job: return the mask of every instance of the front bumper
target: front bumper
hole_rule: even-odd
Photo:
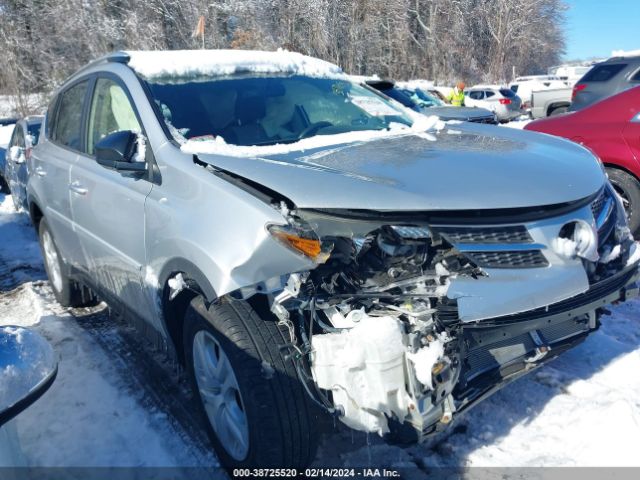
[[[582,342],[590,333],[598,328],[602,308],[609,304],[637,297],[639,293],[638,281],[640,277],[639,265],[635,263],[612,276],[591,285],[588,291],[558,303],[531,311],[487,320],[473,324],[464,325],[461,334],[463,339],[461,353],[462,366],[457,386],[453,393],[456,417],[514,380],[555,358],[563,352]],[[442,430],[446,425],[424,422],[424,435]]]

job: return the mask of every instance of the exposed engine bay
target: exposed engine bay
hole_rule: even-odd
[[[589,332],[596,329],[605,304],[636,296],[640,250],[630,234],[619,203],[608,193],[608,213],[599,219],[590,202],[575,211],[522,224],[438,225],[421,221],[412,224],[386,223],[365,219],[355,229],[352,222],[339,223],[315,212],[286,211],[290,225],[274,227],[271,234],[308,255],[315,255],[317,268],[288,275],[284,288],[271,290],[270,305],[279,322],[289,328],[290,343],[284,347],[297,366],[298,375],[314,402],[352,428],[405,440],[417,440],[448,425],[454,416],[509,382],[583,340]],[[470,318],[460,309],[468,298],[483,303],[487,314],[481,318]],[[569,281],[572,289],[559,293],[553,282],[545,283],[545,277]],[[465,294],[466,285],[486,285],[490,295],[471,289]],[[518,307],[506,300],[510,297],[521,300]],[[535,299],[526,298],[529,292],[535,292]]]

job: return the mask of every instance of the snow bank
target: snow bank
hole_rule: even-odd
[[[262,146],[241,146],[228,144],[220,137],[202,140],[189,140],[181,145],[181,150],[186,153],[193,154],[211,154],[240,157],[262,157],[272,155],[283,154],[295,151],[302,151],[347,143],[362,142],[408,134],[427,135],[429,131],[438,131],[445,128],[445,123],[436,116],[426,117],[422,115],[416,114],[412,116],[415,123],[410,127],[400,124],[393,124],[389,130],[370,130],[349,132],[331,135],[316,135],[293,143]],[[434,136],[429,136],[429,140],[435,140]]]
[[[312,76],[316,77],[343,78],[348,78],[337,65],[298,53],[279,50],[275,52],[240,50],[174,50],[170,51],[129,51],[125,52],[130,56],[129,66],[146,79],[160,80],[170,77],[222,76],[248,72],[259,73],[283,73]]]

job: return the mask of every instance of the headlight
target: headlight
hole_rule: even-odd
[[[317,263],[323,263],[327,261],[334,245],[330,242],[322,242],[312,228],[307,225],[301,224],[290,224],[286,225],[268,224],[267,229],[273,238],[289,249],[299,254],[302,254]]]

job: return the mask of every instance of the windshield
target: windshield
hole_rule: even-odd
[[[149,83],[150,91],[173,135],[179,142],[181,137],[192,140],[222,138],[226,143],[243,146],[290,143],[316,135],[326,135],[365,130],[386,130],[397,124],[410,126],[412,121],[405,111],[367,88],[344,80],[315,78],[303,76],[283,77],[254,77],[246,78],[185,80],[175,79],[170,83]]]
[[[433,107],[444,106],[444,104],[441,100],[430,94],[420,89],[413,90],[415,91],[408,90],[404,90],[406,94],[410,96],[411,100],[420,107],[425,108]]]

